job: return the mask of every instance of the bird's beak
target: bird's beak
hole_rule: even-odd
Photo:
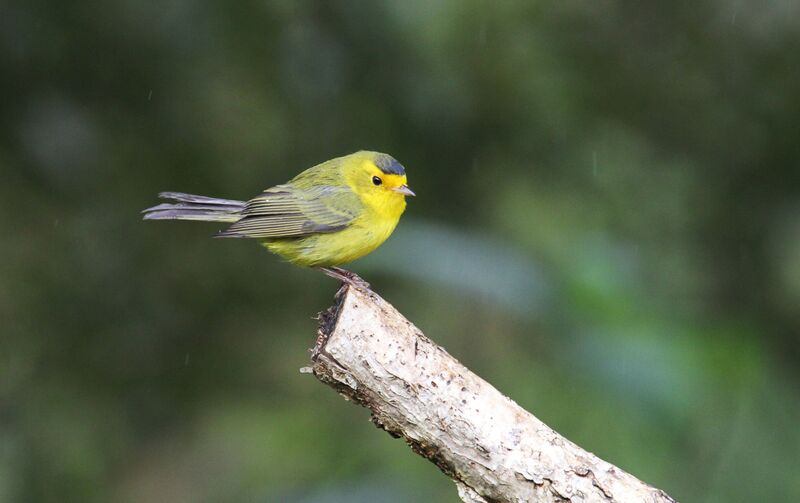
[[[404,184],[404,185],[390,189],[398,193],[408,196],[415,196],[415,194],[408,186]]]

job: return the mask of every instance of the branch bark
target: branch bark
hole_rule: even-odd
[[[373,423],[395,437],[403,438],[415,452],[427,458],[455,481],[461,500],[472,503],[513,502],[675,502],[668,495],[588,452],[564,438],[464,366],[425,336],[386,301],[373,292],[344,285],[337,294],[335,304],[321,315],[317,341],[312,351],[313,375],[345,397],[369,409]]]

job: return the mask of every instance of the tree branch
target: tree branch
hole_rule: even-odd
[[[561,436],[468,369],[425,336],[388,303],[373,292],[345,286],[337,293],[335,305],[321,315],[317,341],[312,351],[313,375],[345,397],[369,409],[374,423],[394,437],[403,438],[415,452],[427,458],[455,481],[461,499],[469,503],[594,501],[609,502],[675,502],[668,495],[586,451]]]

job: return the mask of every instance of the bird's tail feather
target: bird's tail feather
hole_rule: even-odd
[[[246,203],[242,201],[222,199],[175,192],[161,192],[158,197],[178,201],[174,203],[165,203],[143,210],[144,220],[187,220],[221,222],[237,222],[241,217],[241,212],[244,208]]]

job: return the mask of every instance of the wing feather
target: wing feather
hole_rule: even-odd
[[[219,234],[220,237],[276,238],[287,237],[298,237],[318,233],[328,233],[337,231],[347,227],[360,212],[362,205],[357,195],[347,187],[322,186],[305,189],[300,189],[288,184],[271,188],[246,203],[241,219]]]

